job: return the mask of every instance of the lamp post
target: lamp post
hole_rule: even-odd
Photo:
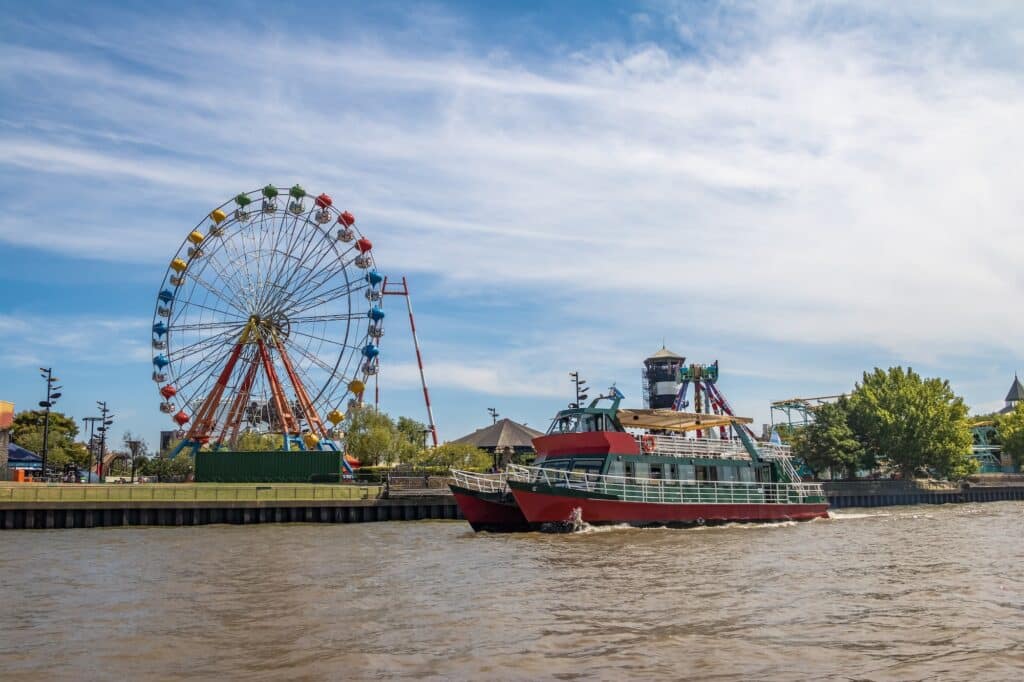
[[[588,389],[586,385],[586,380],[580,378],[578,372],[570,372],[569,375],[572,381],[575,385],[575,390],[576,398],[575,402],[569,404],[569,408],[579,408],[588,397],[586,393]]]
[[[134,483],[136,465],[136,461],[138,457],[138,452],[141,442],[139,439],[128,440],[127,443],[130,449],[132,459],[131,464],[130,483]]]
[[[44,428],[42,450],[42,475],[45,481],[47,476],[48,444],[49,416],[52,405],[61,397],[61,387],[53,385],[60,380],[52,375],[52,368],[39,368],[41,373],[41,377],[46,380],[46,398],[37,404],[44,409]]]
[[[114,415],[110,414],[107,405],[105,401],[97,401],[97,405],[100,409],[101,415],[101,425],[98,430],[100,434],[100,453],[97,468],[97,475],[100,483],[103,479],[103,459],[105,455],[105,451],[106,433],[110,425],[112,425]]]
[[[90,463],[88,473],[91,476],[95,454],[94,448],[95,444],[95,423],[98,421],[102,421],[102,417],[87,417],[82,420],[88,423],[90,430],[88,444],[88,449],[90,457]]]

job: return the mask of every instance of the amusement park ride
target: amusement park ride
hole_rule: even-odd
[[[159,407],[185,432],[174,452],[234,448],[241,433],[248,430],[281,434],[281,449],[339,450],[346,413],[360,409],[369,380],[378,378],[384,295],[402,295],[406,298],[433,441],[437,440],[405,277],[397,287],[376,270],[372,242],[361,233],[351,212],[337,210],[327,193],[312,197],[298,184],[284,194],[273,184],[241,195],[211,211],[188,235],[169,264],[157,297],[152,327],[153,373],[162,401]]]
[[[669,408],[678,412],[688,411],[692,404],[692,412],[701,415],[710,415],[736,417],[730,404],[718,387],[719,367],[717,360],[711,364],[686,364],[685,357],[677,355],[664,348],[644,361],[643,378],[644,407],[655,408]],[[731,427],[723,424],[717,426],[719,439],[729,439]],[[732,428],[743,428],[749,437],[755,438],[753,431],[745,424],[734,424]],[[694,435],[698,438],[704,437],[704,429],[697,429]],[[716,426],[711,426],[707,430],[710,434]],[[690,396],[692,387],[692,403]]]

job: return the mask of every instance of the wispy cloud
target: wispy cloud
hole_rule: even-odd
[[[160,32],[140,16],[93,32],[47,24],[58,41],[0,45],[0,174],[18,211],[0,220],[2,241],[122,261],[162,262],[209,206],[266,182],[294,183],[329,192],[358,215],[387,269],[439,280],[456,296],[486,288],[527,305],[509,320],[482,305],[468,312],[486,326],[504,329],[505,350],[522,329],[577,315],[583,333],[612,330],[590,359],[610,373],[618,361],[606,357],[652,333],[709,345],[716,339],[742,339],[754,367],[776,366],[758,350],[763,344],[834,345],[916,362],[936,363],[978,349],[1014,355],[1024,321],[1006,311],[1024,291],[1015,254],[1024,251],[1015,173],[1024,148],[1024,84],[1020,76],[1021,13],[1013,3],[974,9],[963,6],[809,3],[735,4],[699,11],[690,3],[663,3],[622,21],[632,40],[569,44],[540,55],[474,41],[472,19],[434,10],[399,28],[361,32],[351,40],[238,22],[206,29],[170,20]],[[533,358],[512,354],[508,372],[484,357],[461,365],[443,351],[438,372],[453,386],[501,385],[508,391],[549,396],[567,361],[564,336]],[[394,40],[397,31],[414,31],[416,41]],[[448,325],[442,308],[429,311]]]

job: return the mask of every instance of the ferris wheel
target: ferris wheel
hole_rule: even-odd
[[[368,378],[379,372],[379,340],[383,334],[382,275],[376,271],[371,242],[358,231],[353,214],[336,209],[327,193],[312,197],[298,184],[285,191],[269,184],[262,189],[240,194],[209,213],[187,236],[169,264],[157,296],[152,327],[153,375],[161,397],[160,407],[186,434],[177,449],[233,448],[244,431],[282,434],[282,448],[337,450],[345,411],[359,408]]]

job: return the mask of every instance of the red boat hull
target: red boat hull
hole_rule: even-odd
[[[463,516],[475,531],[504,532],[526,531],[530,529],[529,524],[521,511],[508,494],[488,493],[467,489],[454,485],[449,485]]]
[[[580,509],[583,521],[591,524],[688,525],[695,525],[734,522],[777,522],[795,520],[808,520],[828,517],[828,503],[790,504],[706,504],[694,503],[672,504],[633,502],[562,495],[556,492],[534,491],[513,488],[512,493],[525,519],[534,526],[546,523],[563,523],[570,521],[575,509]]]

